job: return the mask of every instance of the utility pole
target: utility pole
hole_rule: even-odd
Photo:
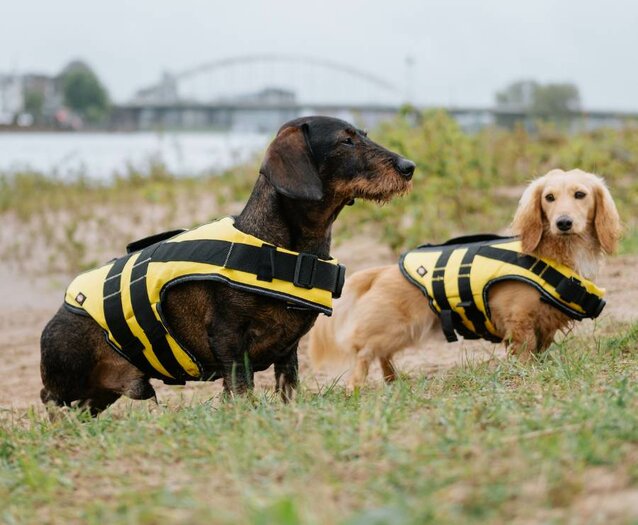
[[[411,55],[407,55],[405,59],[405,84],[404,99],[404,103],[414,105],[414,82],[415,84],[414,71],[415,59]]]

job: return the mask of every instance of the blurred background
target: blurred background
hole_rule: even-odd
[[[258,152],[282,122],[303,114],[330,114],[373,128],[395,117],[404,108],[444,108],[466,133],[496,125],[512,127],[519,122],[532,131],[537,120],[561,120],[564,128],[573,132],[608,127],[618,129],[638,115],[635,25],[638,20],[638,6],[630,1],[601,2],[470,0],[327,1],[315,6],[287,0],[267,2],[245,0],[230,3],[190,0],[185,2],[140,0],[133,3],[118,0],[101,5],[73,0],[55,3],[29,0],[3,5],[0,20],[0,170],[28,168],[65,175],[77,171],[91,178],[106,178],[130,165],[139,166],[151,159],[164,162],[171,171],[192,175],[227,168]]]
[[[370,238],[395,253],[408,246],[465,232],[506,229],[525,182],[549,169],[578,167],[607,176],[629,227],[622,250],[637,247],[632,210],[638,198],[638,71],[634,65],[638,5],[630,1],[600,2],[469,0],[326,1],[314,6],[286,0],[274,2],[247,0],[224,4],[207,1],[115,1],[102,5],[71,0],[55,3],[28,0],[3,6],[0,18],[0,209],[4,226],[0,235],[0,256],[11,264],[64,274],[86,268],[116,254],[131,239],[157,230],[194,225],[226,213],[238,213],[254,182],[263,149],[283,122],[302,115],[325,114],[343,118],[369,130],[373,138],[414,160],[418,167],[412,194],[383,208],[364,204],[347,210],[337,226],[336,240]]]

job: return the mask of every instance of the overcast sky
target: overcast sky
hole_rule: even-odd
[[[82,58],[92,65],[116,101],[127,100],[137,88],[156,82],[162,70],[178,71],[220,58],[255,53],[294,53],[329,59],[365,69],[401,85],[406,81],[405,57],[412,56],[415,62],[411,91],[415,100],[423,104],[490,105],[495,91],[514,79],[531,78],[546,82],[573,82],[578,85],[586,108],[638,110],[638,0],[401,0],[375,1],[353,0],[223,0],[55,0],[5,0],[0,7],[0,71],[37,71],[55,74],[69,59]]]

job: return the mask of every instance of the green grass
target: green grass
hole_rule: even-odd
[[[389,387],[373,386],[349,396],[338,386],[314,393],[303,387],[295,403],[283,406],[271,393],[262,391],[253,398],[149,410],[147,403],[123,403],[94,420],[71,414],[54,424],[37,412],[7,412],[0,418],[0,523],[171,523],[340,524],[507,523],[515,519],[561,523],[575,516],[578,522],[586,521],[582,504],[596,490],[591,481],[611,476],[618,490],[638,489],[638,324],[603,337],[569,338],[536,363],[525,367],[512,360],[458,366],[435,378],[411,376]],[[630,518],[616,515],[614,523],[631,523]]]

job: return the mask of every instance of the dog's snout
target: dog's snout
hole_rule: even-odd
[[[397,169],[407,180],[411,179],[414,173],[416,167],[415,163],[407,159],[399,157],[395,164]]]
[[[572,227],[573,225],[573,221],[570,217],[564,216],[562,216],[557,219],[556,224],[556,225],[560,231],[565,232],[569,231]]]

